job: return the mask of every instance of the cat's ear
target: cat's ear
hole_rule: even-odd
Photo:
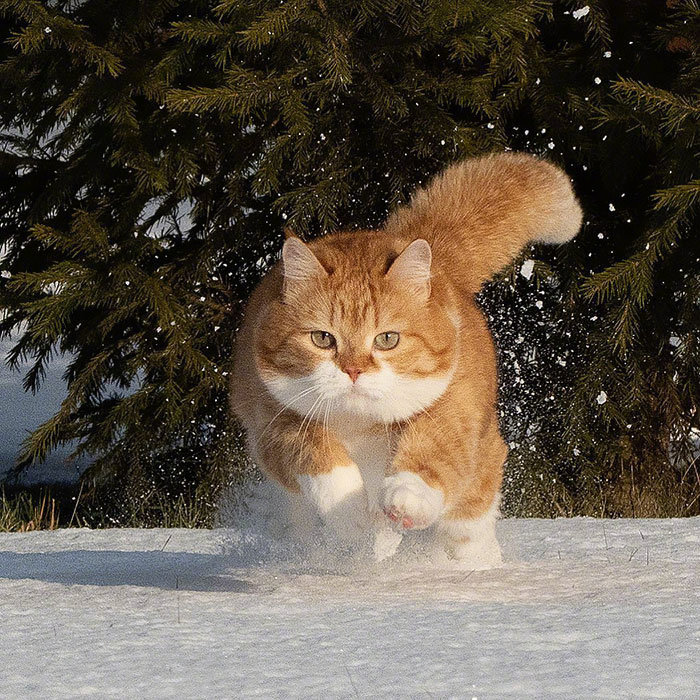
[[[417,295],[419,300],[426,302],[430,295],[430,282],[432,255],[430,246],[425,239],[417,239],[408,245],[393,262],[386,274],[386,278],[393,282],[409,288]]]
[[[284,289],[285,296],[292,289],[306,283],[312,282],[327,275],[326,271],[307,245],[298,238],[290,235],[283,245],[282,254]]]

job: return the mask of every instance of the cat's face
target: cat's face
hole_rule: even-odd
[[[426,241],[414,241],[396,258],[386,272],[386,263],[367,270],[356,260],[345,260],[337,248],[330,262],[318,251],[325,267],[304,243],[292,237],[285,244],[283,255],[283,297],[271,306],[268,315],[257,330],[255,354],[258,371],[269,392],[284,406],[303,416],[322,421],[332,417],[363,417],[372,421],[388,423],[407,419],[429,407],[446,389],[451,379],[456,357],[456,328],[449,316],[438,305],[430,303],[430,249]]]

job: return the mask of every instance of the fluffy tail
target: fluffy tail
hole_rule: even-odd
[[[434,261],[470,291],[478,291],[482,284],[515,258],[521,249],[529,242],[560,244],[573,239],[581,226],[582,212],[566,174],[554,165],[530,155],[515,153],[505,153],[465,161],[450,166],[430,182],[427,187],[416,192],[409,204],[399,209],[390,217],[385,226],[387,233],[403,238],[425,238],[431,245]]]

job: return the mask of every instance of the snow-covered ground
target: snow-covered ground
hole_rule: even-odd
[[[69,530],[0,536],[0,698],[116,697],[121,698],[355,697],[466,698],[696,698],[700,696],[700,518],[681,520],[506,520],[498,524],[507,564],[499,569],[472,572],[435,568],[409,541],[394,559],[379,565],[357,557],[349,559],[324,550],[305,554],[250,530]]]

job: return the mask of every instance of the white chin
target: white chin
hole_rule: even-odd
[[[361,375],[354,387],[349,378],[333,362],[322,362],[311,374],[301,377],[291,377],[280,375],[264,377],[263,381],[270,394],[283,406],[302,416],[323,419],[327,410],[329,416],[353,416],[383,423],[390,423],[405,420],[429,407],[444,393],[451,380],[451,372],[431,378],[414,378],[398,375],[386,366],[379,371]]]

